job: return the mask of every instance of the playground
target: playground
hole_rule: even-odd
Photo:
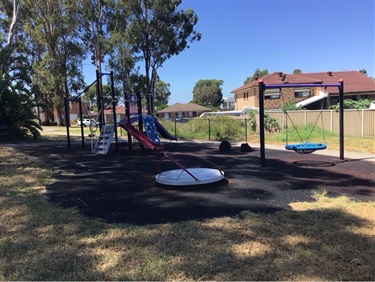
[[[317,191],[324,191],[332,197],[343,195],[363,201],[373,200],[375,195],[374,166],[374,158],[370,155],[344,159],[343,132],[343,80],[336,84],[325,84],[319,86],[338,87],[340,94],[340,152],[335,155],[327,153],[325,144],[306,142],[284,147],[289,150],[271,149],[265,149],[263,91],[267,89],[290,87],[317,87],[313,84],[264,85],[260,80],[259,93],[260,145],[244,153],[238,144],[221,151],[219,142],[177,142],[175,137],[169,134],[151,114],[142,115],[141,96],[140,92],[132,98],[125,95],[126,116],[117,123],[116,116],[116,101],[112,82],[111,100],[113,119],[113,124],[104,122],[100,90],[98,88],[98,120],[100,133],[91,149],[84,148],[83,126],[81,125],[82,146],[71,146],[68,124],[67,127],[68,150],[65,144],[55,146],[23,147],[27,154],[36,154],[57,169],[54,178],[54,183],[46,187],[49,201],[63,207],[75,207],[86,216],[101,219],[109,223],[125,223],[138,225],[172,223],[190,220],[200,220],[221,217],[233,217],[244,211],[268,213],[288,209],[291,202],[313,201],[312,194]],[[175,181],[164,181],[160,175],[161,170],[176,171],[177,180],[183,172],[193,184],[197,179],[190,171],[197,169],[207,171],[213,168],[207,168],[191,156],[200,158],[215,166],[215,170],[220,172],[216,181],[209,181],[202,185],[176,185]],[[117,130],[114,124],[126,130],[128,134],[127,148],[119,146]],[[80,96],[83,92],[77,96],[65,100],[66,120],[69,120],[68,101],[78,101],[80,105],[80,116],[82,119],[82,108]],[[137,113],[130,113],[130,102],[137,102]],[[185,152],[182,165],[172,157]],[[165,151],[169,156],[170,162],[161,163],[161,159],[166,158]],[[97,73],[97,82],[101,75],[110,75],[113,81],[113,73],[101,74]],[[162,143],[159,134],[168,140]],[[137,140],[142,147],[131,144]]]
[[[254,146],[250,152],[240,152],[240,144],[233,144],[229,151],[219,151],[219,142],[163,142],[164,150],[170,154],[185,153],[206,159],[215,164],[225,173],[225,178],[215,183],[192,186],[175,186],[161,185],[155,181],[158,161],[164,156],[162,151],[134,148],[130,151],[126,146],[120,146],[117,153],[113,146],[106,155],[91,153],[89,148],[83,149],[77,144],[68,150],[65,142],[52,145],[26,145],[19,148],[27,154],[38,156],[55,168],[54,183],[47,186],[47,196],[50,201],[62,207],[76,207],[84,216],[98,218],[110,223],[125,223],[137,225],[170,223],[191,220],[200,220],[226,216],[233,217],[245,210],[257,213],[271,213],[281,210],[289,209],[289,203],[299,201],[314,201],[311,196],[314,191],[326,191],[328,195],[333,197],[343,195],[363,201],[373,201],[375,197],[374,164],[374,156],[370,154],[347,155],[345,160],[340,159],[337,152],[326,150],[307,155],[277,148],[267,148],[266,167],[260,165],[260,149]],[[162,169],[167,169],[170,164],[166,163]],[[195,161],[190,162],[195,165]]]

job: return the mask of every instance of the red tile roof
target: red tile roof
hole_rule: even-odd
[[[318,79],[309,78],[307,77],[303,77],[299,75],[291,74],[285,74],[281,72],[274,72],[274,73],[267,75],[261,77],[257,80],[252,81],[231,91],[231,93],[233,93],[258,85],[260,79],[261,80],[266,84],[271,84],[290,83],[300,84],[307,83],[318,83],[316,84],[322,83],[322,81]],[[285,76],[284,80],[282,80],[284,76]]]
[[[262,77],[258,79],[237,88],[231,91],[231,93],[235,93],[239,91],[247,89],[258,84],[261,78],[265,84],[296,83],[294,84],[314,83],[318,84],[325,83],[338,83],[341,78],[344,82],[344,93],[352,93],[375,92],[375,81],[357,71],[340,71],[338,72],[323,72],[311,73],[289,74],[284,74],[279,72],[275,72],[271,74]],[[338,88],[331,88],[326,90],[330,93],[338,93]],[[282,81],[283,75],[285,75],[285,79]]]
[[[341,78],[344,82],[344,93],[354,93],[359,92],[357,93],[370,92],[375,92],[375,81],[363,74],[357,71],[338,71],[336,72],[327,72],[307,73],[299,74],[302,76],[311,78],[320,79],[326,83],[338,83]],[[330,93],[338,93],[338,88],[333,88],[328,91]]]
[[[176,103],[171,106],[168,107],[163,109],[163,110],[158,111],[158,113],[163,113],[182,112],[204,112],[211,111],[211,109],[194,103],[189,102],[191,103],[181,104],[183,103]]]

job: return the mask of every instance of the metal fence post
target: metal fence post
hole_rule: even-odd
[[[247,119],[246,118],[244,119],[245,123],[244,121],[245,125],[245,141],[247,144],[248,139],[247,138]]]
[[[210,119],[208,119],[208,139],[210,142],[211,138],[211,128]]]

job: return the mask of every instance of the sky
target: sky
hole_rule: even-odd
[[[180,9],[192,8],[199,17],[195,30],[202,34],[201,40],[190,44],[190,48],[183,51],[178,55],[168,59],[158,71],[161,80],[170,84],[171,95],[169,101],[169,106],[178,103],[186,103],[192,100],[193,96],[192,92],[196,82],[202,79],[218,79],[223,80],[222,92],[224,97],[233,97],[231,91],[242,85],[245,79],[253,74],[257,67],[261,70],[267,69],[271,73],[277,71],[292,73],[296,69],[300,69],[303,73],[316,72],[355,70],[365,69],[370,77],[375,77],[375,0],[182,0]],[[95,81],[95,70],[93,76]]]

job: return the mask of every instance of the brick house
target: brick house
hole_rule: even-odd
[[[116,121],[118,122],[126,116],[126,108],[123,106],[116,106]],[[104,110],[104,115],[105,123],[113,123],[113,113],[112,108],[109,108]],[[137,105],[130,105],[130,110],[129,108],[130,114],[131,115],[138,115],[138,110]],[[146,109],[142,109],[142,113],[143,115],[147,114],[147,110]],[[97,118],[97,113],[96,114],[95,112],[94,117]]]
[[[321,84],[338,83],[341,78],[344,82],[344,97],[347,99],[359,100],[357,99],[366,99],[375,100],[375,81],[368,77],[357,71],[341,71],[337,72],[327,72],[292,74],[285,74],[281,72],[277,72],[258,78],[251,82],[237,88],[230,92],[234,94],[235,106],[235,110],[242,110],[248,108],[257,109],[259,104],[259,80],[262,79],[265,84],[281,84],[285,83],[298,84]],[[266,110],[279,109],[288,101],[292,101],[308,109],[320,109],[322,100],[324,101],[324,108],[338,104],[339,88],[331,87],[326,88],[322,87],[312,87],[310,88],[295,88],[267,89],[264,94],[264,106]]]
[[[69,101],[68,105],[69,109],[69,116],[71,123],[75,124],[75,122],[79,117],[79,102],[77,101]],[[47,115],[43,108],[41,107],[34,107],[32,110],[34,115],[43,123],[47,121]],[[83,99],[81,100],[82,108],[82,113],[84,116],[88,116],[88,101]],[[57,114],[56,110],[54,110],[53,115],[54,121],[58,120],[57,119]]]
[[[202,114],[202,113],[211,111],[211,109],[197,104],[193,103],[190,102],[185,104],[181,103],[177,103],[164,109],[159,111],[156,113],[156,117],[157,117],[161,119],[175,119],[190,118],[197,117]]]

